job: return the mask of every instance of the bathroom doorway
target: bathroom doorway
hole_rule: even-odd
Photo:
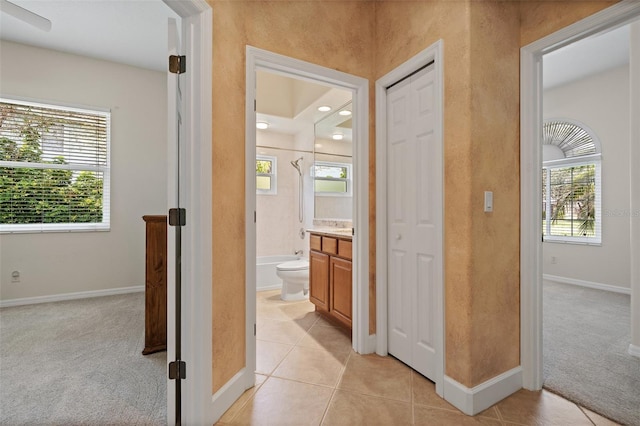
[[[281,254],[304,258],[309,255],[309,240],[306,230],[312,228],[316,214],[313,189],[315,185],[312,173],[321,149],[330,145],[316,140],[315,124],[332,112],[345,111],[345,105],[349,104],[350,117],[341,121],[343,138],[348,134],[352,148],[351,158],[343,152],[331,154],[336,163],[349,163],[352,184],[350,209],[353,232],[353,309],[352,348],[361,353],[373,352],[374,346],[369,338],[368,279],[368,80],[251,47],[247,47],[246,100],[246,173],[245,177],[246,205],[246,353],[247,374],[256,370],[256,324],[257,254],[268,255],[275,264],[279,263]],[[302,128],[295,128],[295,117],[304,118]],[[262,283],[264,289],[278,286]],[[261,122],[262,129],[256,129],[256,122]],[[282,224],[282,229],[278,230],[274,223]],[[271,104],[265,102],[267,98],[274,99]],[[338,142],[335,138],[326,141]],[[284,203],[276,202],[281,197]],[[257,225],[262,219],[266,223]]]

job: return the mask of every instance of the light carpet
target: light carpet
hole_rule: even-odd
[[[630,338],[630,296],[622,294],[545,281],[543,293],[543,316],[544,388],[624,425],[640,426],[640,360],[628,353]]]
[[[0,309],[0,425],[166,425],[166,353],[162,352],[145,356],[141,354],[144,344],[144,292],[122,295],[6,308]]]

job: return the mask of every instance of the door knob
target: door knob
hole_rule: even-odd
[[[398,241],[402,239],[402,235],[401,234],[397,234],[396,236],[396,240]]]

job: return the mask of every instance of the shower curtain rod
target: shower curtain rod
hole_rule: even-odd
[[[293,149],[276,147],[260,145],[256,145],[256,148],[272,149],[277,150],[289,151],[293,152],[297,152],[308,153],[313,154],[313,151],[305,150]]]

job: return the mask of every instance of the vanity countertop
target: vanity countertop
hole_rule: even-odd
[[[337,237],[350,240],[352,239],[352,228],[346,228],[324,227],[315,227],[317,228],[312,228],[305,230],[308,232],[314,234],[322,235],[326,236]]]

